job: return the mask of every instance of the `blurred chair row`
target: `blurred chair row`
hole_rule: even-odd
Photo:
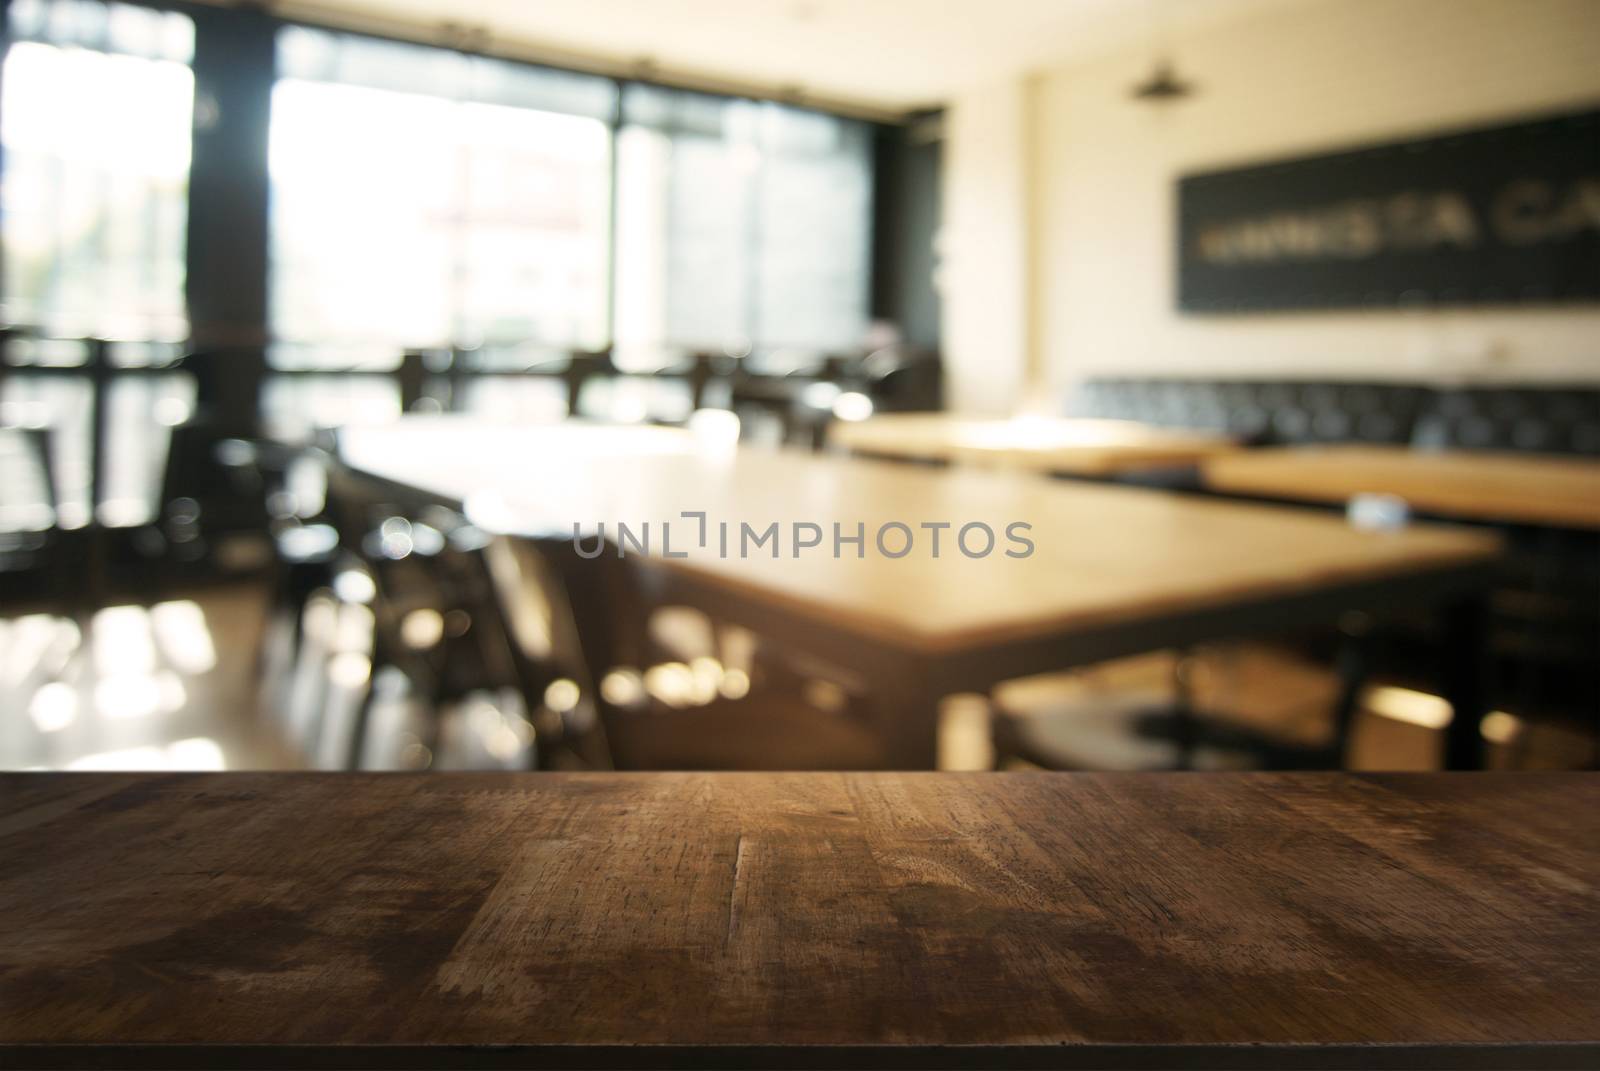
[[[158,582],[163,566],[176,565],[192,579],[198,567],[217,563],[226,534],[258,531],[264,521],[252,473],[216,463],[217,443],[251,431],[248,417],[218,413],[219,383],[235,376],[234,358],[163,348],[160,369],[115,363],[119,345],[95,339],[46,339],[11,327],[0,333],[0,386],[70,386],[82,412],[69,417],[45,404],[0,404],[0,575],[8,581],[0,596],[9,604],[66,598],[87,603],[106,596],[107,583],[132,596],[144,581]],[[293,439],[313,432],[318,423],[393,416],[396,408],[380,406],[366,416],[338,403],[353,388],[386,387],[401,411],[471,411],[502,420],[559,420],[572,416],[618,423],[684,424],[702,408],[732,410],[746,439],[819,446],[837,410],[855,418],[875,410],[936,408],[941,398],[938,355],[892,345],[869,353],[831,355],[775,351],[738,357],[705,353],[665,357],[650,372],[621,368],[610,351],[524,354],[515,349],[409,350],[392,372],[270,371],[259,399],[272,436]],[[119,377],[148,379],[157,374],[192,387],[194,400],[177,411],[110,413],[109,397]],[[117,502],[117,517],[108,508],[105,474],[127,460],[129,437],[152,462],[137,491],[140,502]],[[270,418],[294,414],[284,429]]]
[[[828,355],[790,350],[740,356],[696,351],[663,361],[647,370],[619,365],[611,350],[579,351],[522,361],[508,354],[474,350],[407,350],[398,373],[401,409],[453,410],[473,407],[472,395],[483,384],[530,386],[541,382],[544,416],[574,416],[616,422],[684,423],[697,409],[714,408],[769,418],[780,441],[821,445],[827,424],[839,410],[846,414],[939,409],[941,402],[941,375],[937,354],[893,345],[869,352]],[[842,411],[837,403],[848,395]]]

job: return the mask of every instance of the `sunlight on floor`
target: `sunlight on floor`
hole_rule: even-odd
[[[90,754],[70,762],[66,768],[72,771],[221,771],[227,768],[223,751],[215,740],[198,737],[176,741],[164,747],[152,746],[126,749]]]
[[[304,764],[257,709],[253,671],[264,614],[264,592],[257,586],[240,584],[146,605],[127,604],[104,607],[76,617],[34,613],[0,620],[0,707],[27,715],[0,722],[0,768],[91,770],[208,770],[297,767]]]

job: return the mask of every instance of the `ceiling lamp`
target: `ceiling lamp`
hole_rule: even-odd
[[[1194,92],[1193,84],[1178,79],[1175,75],[1170,61],[1161,60],[1156,63],[1150,76],[1132,87],[1131,94],[1134,99],[1156,103],[1162,103],[1187,97]]]

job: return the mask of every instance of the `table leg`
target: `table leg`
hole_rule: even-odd
[[[1484,768],[1485,757],[1480,724],[1486,712],[1488,664],[1487,636],[1488,610],[1486,596],[1479,594],[1446,605],[1443,609],[1443,696],[1452,706],[1453,716],[1446,733],[1444,767],[1448,770],[1475,770]]]
[[[940,703],[945,696],[945,691],[934,683],[934,667],[919,658],[880,665],[871,675],[870,686],[876,717],[876,727],[885,743],[889,768],[900,770],[937,770]]]

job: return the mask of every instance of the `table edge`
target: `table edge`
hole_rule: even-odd
[[[153,1044],[0,1043],[0,1067],[51,1069],[166,1068],[178,1071],[224,1066],[243,1070],[292,1067],[357,1070],[482,1068],[548,1071],[690,1071],[796,1071],[801,1068],[858,1071],[927,1069],[931,1071],[970,1071],[1013,1067],[1030,1071],[1157,1071],[1168,1068],[1202,1071],[1393,1071],[1418,1068],[1460,1071],[1576,1071],[1600,1064],[1600,1040],[1578,1042],[1384,1043],[1192,1043],[1148,1044],[1071,1042],[1004,1045],[794,1044],[473,1044],[427,1043],[386,1045],[173,1043]]]

